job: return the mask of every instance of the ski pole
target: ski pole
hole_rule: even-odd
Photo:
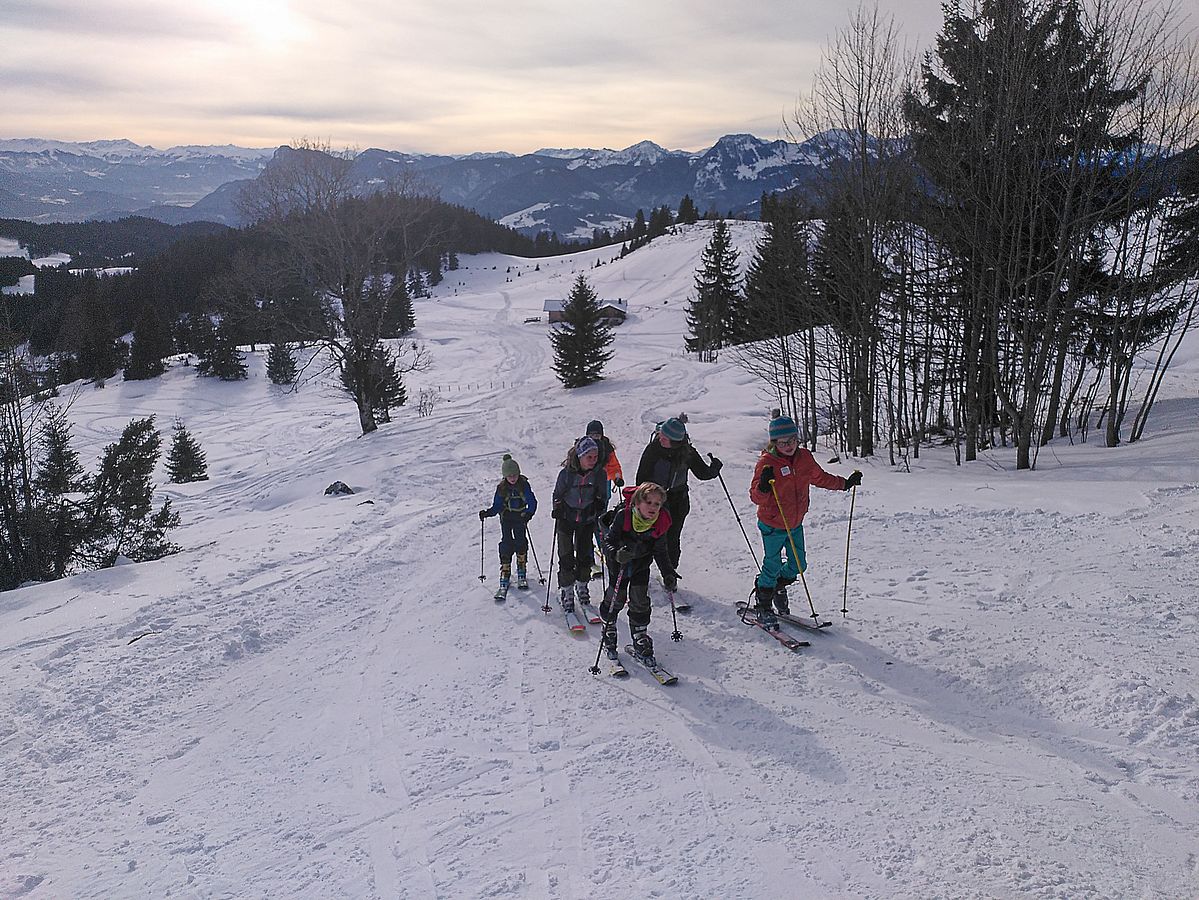
[[[481,517],[480,520],[481,533],[480,538],[480,575],[478,576],[481,583],[485,581],[486,577],[484,573],[485,565],[485,518]]]
[[[539,583],[546,584],[546,579],[540,566],[531,536],[526,532],[529,548],[533,555],[539,578]]]
[[[595,663],[589,668],[589,672],[593,675],[598,675],[600,670],[598,664],[604,648],[603,637],[603,629],[601,628],[600,638]],[[608,600],[610,611],[623,581],[624,571],[623,566],[618,574],[615,588],[611,596]]]
[[[856,484],[851,493],[851,504],[848,521],[845,569],[845,576],[843,588],[843,609],[842,607],[843,619],[847,614],[847,597],[848,573],[850,554],[850,539],[852,531],[852,523],[854,508],[856,500]]]
[[[747,533],[721,473],[718,471],[717,476],[720,481],[738,524],[746,541],[756,567],[761,568]]]
[[[549,615],[552,610],[550,603],[550,597],[551,585],[548,578],[546,579],[547,585],[547,590],[545,604],[542,608],[544,614]],[[556,522],[555,520],[553,536],[551,543],[551,554],[550,559],[553,560],[556,543],[557,531]]]
[[[799,567],[800,556],[797,549],[776,488],[774,479],[770,479],[771,489],[785,527],[796,567],[805,591],[812,613],[813,619],[818,623],[819,617],[815,609],[810,592],[806,583],[803,570]]]
[[[668,596],[671,604],[672,618],[674,629],[671,635],[672,641],[677,642],[681,641],[683,637],[677,626],[677,618],[675,604],[674,591],[668,591]]]

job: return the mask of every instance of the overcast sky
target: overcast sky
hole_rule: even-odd
[[[0,137],[86,140],[124,138],[162,148],[176,144],[231,144],[269,148],[304,136],[342,146],[450,153],[574,146],[621,148],[646,138],[672,149],[700,150],[726,133],[749,132],[768,139],[779,135],[831,35],[848,21],[844,7],[828,0],[437,0],[1,0],[0,5],[0,84],[4,85]],[[940,23],[940,0],[878,0],[914,45],[926,46]]]

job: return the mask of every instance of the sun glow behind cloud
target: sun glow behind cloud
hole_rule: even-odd
[[[251,47],[267,51],[279,51],[301,40],[311,37],[313,30],[296,14],[289,0],[206,0],[205,5],[212,13],[227,20],[232,30],[241,36]]]

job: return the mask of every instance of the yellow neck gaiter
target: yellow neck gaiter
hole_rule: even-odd
[[[639,513],[635,506],[632,511],[632,523],[634,531],[638,533],[645,533],[653,526],[657,519],[657,514],[651,519],[644,519]]]

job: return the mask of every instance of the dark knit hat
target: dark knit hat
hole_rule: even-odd
[[[658,429],[660,433],[673,442],[680,442],[686,440],[688,436],[684,423],[678,418],[671,417],[659,425]]]
[[[777,441],[781,439],[798,436],[798,429],[796,424],[792,418],[781,415],[771,420],[769,427],[769,436],[771,441]]]
[[[577,441],[576,446],[576,455],[580,458],[593,451],[598,452],[598,444],[594,439],[584,436]]]
[[[591,420],[586,427],[586,434],[589,435],[597,434],[603,437],[604,433],[603,424],[598,420]]]
[[[520,475],[520,467],[510,454],[504,454],[501,468],[503,476],[507,477],[511,475]]]

